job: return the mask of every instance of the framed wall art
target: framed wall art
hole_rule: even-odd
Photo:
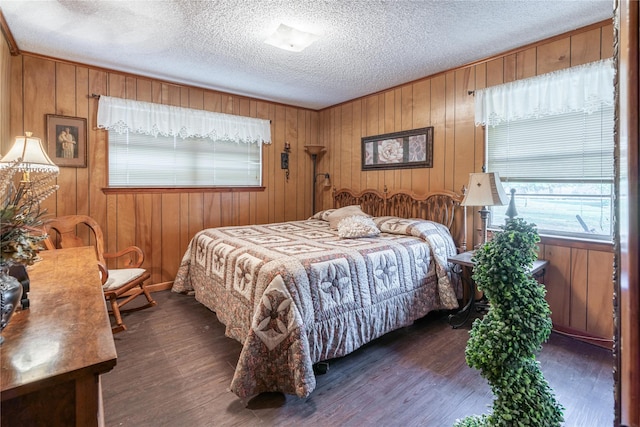
[[[433,126],[418,129],[362,138],[362,171],[407,168],[433,168]]]
[[[87,120],[83,118],[55,115],[47,115],[47,133],[48,147],[47,151],[49,156],[55,164],[61,167],[87,167]]]

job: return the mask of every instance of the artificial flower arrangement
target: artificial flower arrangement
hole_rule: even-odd
[[[20,165],[19,161],[0,165],[0,234],[1,238],[0,253],[0,264],[6,267],[16,264],[31,265],[36,261],[39,250],[43,249],[42,242],[48,237],[42,231],[42,219],[47,210],[41,210],[40,203],[58,189],[55,180],[57,173],[38,172],[34,179],[23,179],[18,184],[14,183],[14,177],[19,170]]]

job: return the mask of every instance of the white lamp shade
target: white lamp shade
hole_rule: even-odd
[[[461,204],[464,206],[487,206],[506,205],[508,202],[508,198],[500,181],[499,175],[496,171],[492,173],[471,173],[469,180],[468,190]]]
[[[22,164],[18,165],[18,169],[22,170],[27,169],[31,171],[42,172],[58,172],[59,168],[51,160],[42,146],[40,138],[33,137],[28,133],[24,136],[17,136],[13,145],[5,156],[0,159],[0,163],[11,163],[20,160]]]

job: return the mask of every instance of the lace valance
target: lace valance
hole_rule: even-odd
[[[614,78],[615,70],[611,58],[546,74],[501,85],[475,91],[475,125],[489,125],[494,126],[502,122],[573,112],[582,111],[589,113],[598,111],[601,105],[613,105],[614,99]]]
[[[121,133],[128,131],[149,135],[178,136],[184,139],[189,137],[208,138],[216,140],[250,143],[271,143],[270,126],[270,120],[260,119],[152,103],[117,98],[105,96],[100,96],[97,119],[98,127]]]

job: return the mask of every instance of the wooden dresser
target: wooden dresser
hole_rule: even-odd
[[[30,286],[30,309],[15,313],[2,334],[5,340],[0,347],[1,393],[1,407],[0,418],[2,426],[95,426],[101,424],[101,410],[100,375],[109,371],[116,365],[116,351],[99,277],[94,247],[84,247],[46,251],[40,253],[43,260],[29,268]]]

